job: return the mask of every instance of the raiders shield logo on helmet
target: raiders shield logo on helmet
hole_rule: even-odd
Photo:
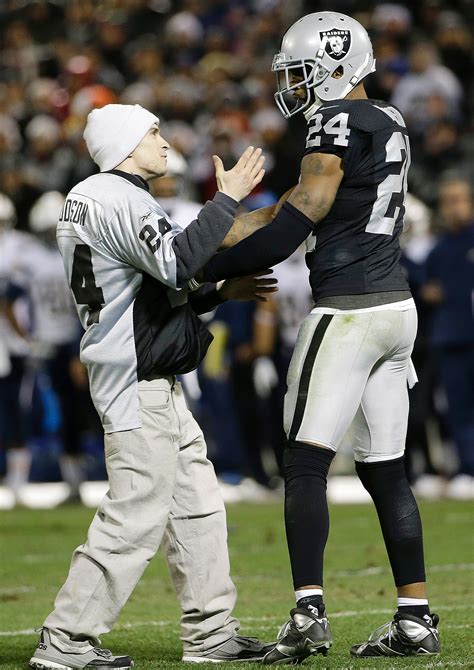
[[[351,43],[351,34],[349,30],[342,30],[334,28],[330,30],[320,32],[320,37],[322,41],[326,36],[327,40],[325,46],[325,50],[328,55],[335,60],[340,60],[348,53]]]

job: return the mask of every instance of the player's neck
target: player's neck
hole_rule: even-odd
[[[368,99],[368,97],[363,84],[359,83],[346,97],[345,95],[345,99]]]
[[[150,178],[149,174],[144,171],[138,167],[133,157],[129,155],[123,162],[116,166],[116,170],[140,177],[145,181]]]

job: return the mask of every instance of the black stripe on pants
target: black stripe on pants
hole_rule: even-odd
[[[313,366],[319,349],[327,329],[334,315],[324,314],[317,325],[314,332],[302,369],[293,419],[288,437],[289,440],[296,440],[296,436],[301,426],[307,401],[309,387]]]

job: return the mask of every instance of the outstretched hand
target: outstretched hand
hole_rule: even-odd
[[[218,292],[227,300],[234,300],[241,301],[256,300],[264,302],[268,300],[267,295],[276,292],[278,289],[277,285],[278,279],[266,276],[264,276],[272,273],[271,268],[252,275],[225,280]]]
[[[250,194],[253,189],[261,182],[265,173],[263,166],[265,159],[260,148],[256,148],[249,146],[243,153],[233,168],[225,172],[222,160],[214,154],[213,159],[215,169],[217,185],[219,190],[239,202]]]

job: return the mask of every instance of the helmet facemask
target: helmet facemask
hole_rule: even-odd
[[[305,60],[287,60],[284,53],[280,52],[273,57],[272,70],[277,75],[277,91],[274,96],[277,105],[284,116],[288,118],[307,109],[316,102],[322,104],[313,88],[320,85],[330,74],[329,70],[316,60],[311,59]],[[296,93],[300,90],[304,91],[303,95]]]

